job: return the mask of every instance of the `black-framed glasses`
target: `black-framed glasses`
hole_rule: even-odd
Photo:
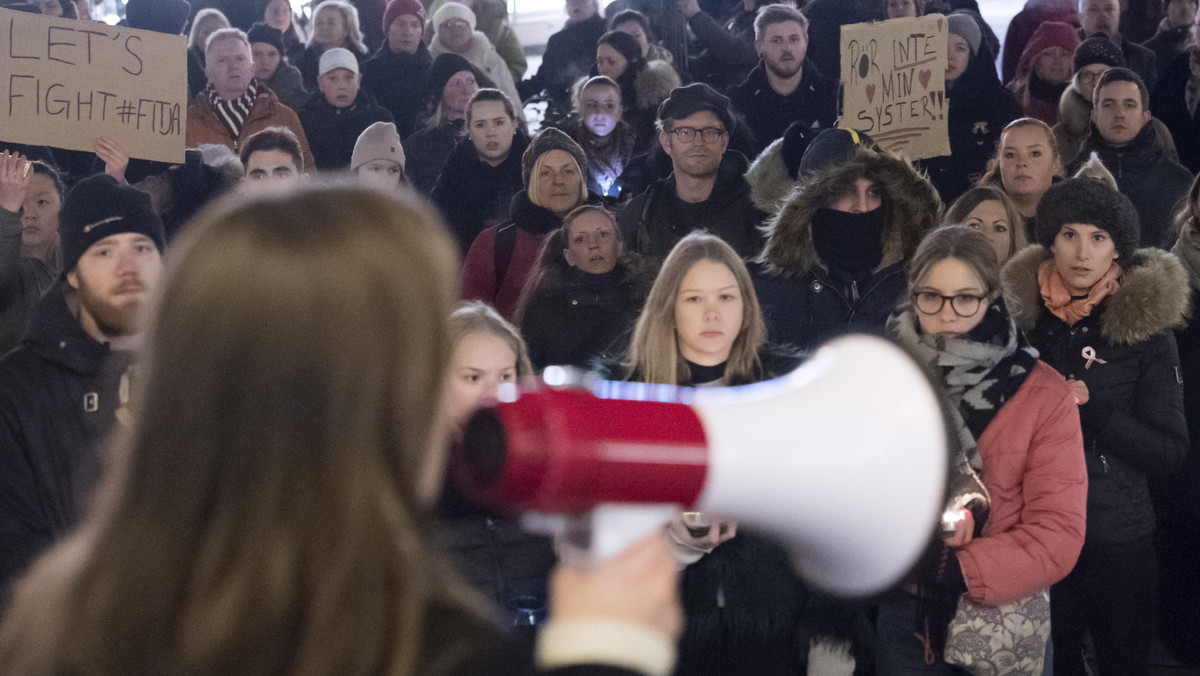
[[[700,129],[685,126],[671,129],[669,133],[675,134],[680,141],[687,143],[694,141],[698,135],[707,143],[715,143],[721,139],[728,131],[718,127],[707,127]]]
[[[960,294],[949,296],[928,290],[915,292],[912,297],[913,303],[917,310],[926,315],[935,315],[941,312],[945,305],[946,301],[949,301],[953,312],[960,317],[971,317],[979,312],[984,296],[969,294]]]

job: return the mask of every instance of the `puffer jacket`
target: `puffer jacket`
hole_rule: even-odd
[[[762,226],[768,240],[752,273],[771,341],[809,349],[823,341],[847,332],[866,332],[882,336],[887,319],[906,290],[905,267],[924,235],[938,225],[942,204],[936,190],[907,160],[885,153],[861,149],[852,161],[810,177],[794,189],[780,210]],[[819,258],[813,242],[811,224],[814,213],[852,186],[859,177],[877,182],[884,196],[885,221],[882,259],[868,278],[856,283],[840,282]],[[769,188],[763,191],[779,194],[782,190]]]
[[[1078,154],[1067,168],[1068,175],[1074,174],[1094,151],[1116,179],[1118,190],[1130,199],[1138,213],[1140,224],[1139,246],[1169,247],[1174,241],[1172,222],[1177,203],[1187,195],[1192,181],[1192,174],[1176,160],[1172,138],[1159,133],[1159,126],[1147,123],[1132,141],[1122,147],[1116,147],[1104,139],[1093,124]]]
[[[1005,402],[977,441],[983,465],[981,477],[990,495],[990,513],[981,536],[958,550],[957,555],[971,601],[990,606],[1014,602],[1063,579],[1074,566],[1083,545],[1086,526],[1087,477],[1077,407],[1062,376],[1040,361],[1011,399]]]
[[[1187,273],[1177,257],[1155,248],[1138,249],[1129,260],[1121,261],[1120,289],[1102,301],[1091,315],[1070,326],[1044,308],[1037,279],[1038,266],[1049,256],[1044,248],[1036,244],[1017,253],[1004,267],[1002,277],[1005,300],[1017,325],[1039,351],[1042,359],[1065,376],[1086,383],[1090,398],[1079,409],[1088,475],[1087,543],[1116,544],[1148,537],[1156,524],[1147,478],[1167,475],[1181,464],[1189,447],[1178,354],[1172,329],[1183,326],[1189,301]]]

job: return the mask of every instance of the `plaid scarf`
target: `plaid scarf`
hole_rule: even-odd
[[[230,133],[232,139],[238,139],[245,123],[254,107],[258,91],[257,81],[252,78],[248,87],[238,98],[231,100],[225,100],[220,97],[211,83],[203,90],[218,118]]]

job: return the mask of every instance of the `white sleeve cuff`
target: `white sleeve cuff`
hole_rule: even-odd
[[[576,665],[589,664],[612,666],[633,670],[651,676],[671,676],[676,658],[675,645],[664,636],[644,627],[620,621],[601,619],[582,619],[562,621],[550,620],[540,631],[537,638],[536,656],[538,668],[546,670]]]

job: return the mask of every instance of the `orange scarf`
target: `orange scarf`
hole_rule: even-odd
[[[1101,302],[1105,297],[1119,289],[1119,279],[1122,269],[1114,262],[1104,274],[1091,288],[1085,298],[1073,298],[1052,259],[1044,262],[1039,266],[1038,277],[1041,298],[1048,310],[1069,325],[1073,325],[1080,320],[1090,315],[1095,306]]]

